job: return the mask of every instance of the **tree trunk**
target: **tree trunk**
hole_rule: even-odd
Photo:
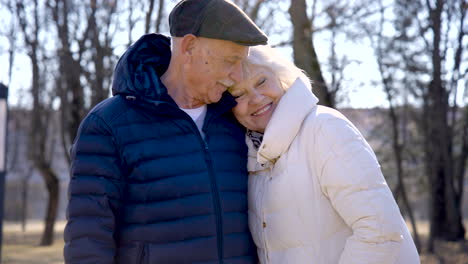
[[[160,0],[159,3],[159,5],[157,15],[155,22],[155,32],[159,33],[161,29],[160,30],[163,19],[163,17],[164,13],[163,13],[165,6],[165,0]]]
[[[22,182],[21,195],[21,227],[23,234],[26,230],[27,215],[27,211],[28,187],[28,182],[25,177]]]
[[[29,185],[29,181],[32,175],[32,167],[29,167],[28,170],[22,180],[21,197],[22,201],[21,202],[21,221],[22,231],[25,232],[26,230],[27,217],[28,207],[28,203]]]
[[[313,43],[311,24],[306,12],[307,9],[305,0],[293,0],[290,5],[289,12],[293,26],[293,55],[295,64],[306,72],[312,80],[314,93],[319,97],[319,104],[325,105],[331,107],[335,107],[335,99],[332,93],[330,93],[323,77],[321,69]]]
[[[397,115],[393,106],[392,99],[389,99],[390,109],[390,115],[392,122],[392,127],[393,135],[392,139],[393,143],[393,150],[395,158],[395,162],[397,167],[397,175],[398,179],[397,188],[397,192],[402,196],[403,204],[410,219],[410,221],[413,231],[413,235],[414,241],[418,251],[421,252],[421,245],[416,223],[413,215],[413,211],[410,205],[406,190],[404,183],[403,158],[402,159],[403,154],[402,145],[398,142],[400,142],[400,134],[398,129],[399,121]],[[391,97],[390,92],[391,91],[387,91],[387,97]]]
[[[391,120],[392,130],[392,147],[396,165],[397,171],[398,182],[397,183],[396,193],[402,197],[403,204],[410,219],[410,221],[413,231],[413,235],[414,241],[418,251],[421,252],[421,244],[417,227],[409,201],[403,179],[405,174],[403,168],[403,145],[399,143],[402,141],[400,136],[400,132],[398,128],[400,123],[399,119],[394,106],[394,99],[392,95],[393,93],[388,79],[384,77],[384,69],[382,60],[383,58],[383,51],[380,44],[377,50],[377,59],[380,75],[381,73],[382,82],[387,98],[389,105],[389,115]],[[379,36],[379,41],[381,41],[381,36]],[[383,28],[382,24],[380,28]]]
[[[45,181],[49,195],[48,206],[46,214],[46,219],[44,232],[40,245],[51,245],[53,242],[53,229],[58,207],[58,179],[52,170],[50,161],[46,158],[46,148],[48,139],[47,135],[49,123],[48,123],[50,112],[46,107],[50,106],[43,102],[47,100],[44,96],[46,94],[44,82],[41,79],[41,64],[43,57],[39,56],[44,53],[44,47],[39,38],[41,27],[41,21],[39,15],[39,4],[37,0],[33,0],[33,5],[32,14],[26,14],[25,7],[26,3],[23,1],[16,1],[17,14],[25,41],[25,45],[28,52],[28,56],[31,62],[32,74],[31,92],[32,98],[32,117],[29,132],[30,146],[29,157],[32,161],[35,167],[39,170]]]
[[[54,240],[54,228],[57,215],[59,198],[59,181],[57,176],[52,169],[49,164],[42,164],[40,170],[42,176],[45,182],[49,197],[48,196],[48,201],[46,213],[44,220],[45,225],[43,234],[41,240],[40,245],[45,246],[52,245]]]
[[[426,170],[430,180],[431,188],[431,217],[429,241],[429,251],[432,252],[434,248],[434,239],[441,239],[453,241],[464,239],[465,231],[462,222],[461,212],[458,208],[457,203],[458,203],[454,186],[454,162],[450,134],[450,128],[447,115],[449,108],[448,104],[449,100],[449,95],[442,80],[442,62],[444,58],[441,56],[442,30],[442,15],[444,8],[444,0],[436,0],[436,6],[433,10],[429,4],[431,28],[433,35],[432,66],[433,66],[432,76],[432,80],[428,88],[425,117],[427,129],[426,139]]]
[[[89,74],[90,76],[94,76],[94,78],[87,78],[91,85],[91,108],[97,104],[103,100],[107,98],[108,90],[104,86],[104,81],[107,75],[107,70],[105,66],[105,60],[108,56],[107,51],[112,49],[111,47],[102,44],[100,40],[100,30],[97,24],[96,17],[97,5],[94,5],[92,11],[90,15],[89,23],[88,27],[90,32],[90,38],[92,42],[94,48],[92,57],[92,61],[94,65],[94,74]],[[73,131],[70,131],[75,137],[77,130]],[[81,122],[82,118],[81,116],[78,122]],[[79,89],[82,89],[81,84]]]
[[[65,0],[56,0],[48,3],[48,6],[51,11],[56,28],[60,46],[57,50],[57,54],[59,58],[59,67],[61,74],[57,87],[59,89],[58,93],[61,98],[61,105],[60,109],[62,113],[64,123],[62,133],[66,133],[67,140],[63,142],[73,142],[80,123],[86,111],[84,100],[84,93],[80,79],[82,75],[82,67],[80,63],[85,43],[89,34],[89,28],[87,23],[83,39],[77,41],[77,45],[79,49],[77,59],[75,59],[70,47],[69,17],[70,13],[69,6],[70,2]],[[65,150],[68,151],[69,145]]]
[[[41,104],[39,96],[41,92],[41,87],[39,79],[39,65],[37,60],[32,59],[33,77],[33,100],[32,125],[30,129],[31,147],[31,155],[34,165],[39,171],[46,185],[46,188],[48,192],[48,204],[45,219],[45,226],[40,245],[45,246],[52,245],[54,237],[54,225],[57,213],[58,205],[58,178],[53,171],[51,167],[51,163],[46,156],[48,122],[48,116],[50,112],[45,110],[43,105]]]
[[[145,20],[145,34],[148,34],[150,32],[151,20],[152,20],[151,18],[153,13],[154,5],[155,0],[149,0],[149,5],[148,9],[146,13]]]

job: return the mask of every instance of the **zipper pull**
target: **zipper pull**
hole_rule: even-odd
[[[207,162],[211,162],[212,160],[211,156],[209,152],[209,148],[207,143],[205,142],[204,141],[205,156],[205,157],[207,161]]]

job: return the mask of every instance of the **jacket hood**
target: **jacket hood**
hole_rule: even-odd
[[[167,94],[167,89],[162,83],[160,78],[168,68],[171,56],[170,42],[170,38],[160,34],[148,34],[141,37],[137,42],[130,46],[119,60],[115,69],[112,90],[113,95],[131,95],[136,98],[140,98],[148,100],[160,99],[162,95]]]

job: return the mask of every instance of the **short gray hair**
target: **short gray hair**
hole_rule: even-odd
[[[259,46],[250,47],[248,58],[243,62],[246,67],[242,67],[247,71],[248,66],[259,66],[264,67],[272,71],[278,78],[281,84],[283,89],[286,90],[292,85],[297,78],[303,79],[309,87],[310,81],[306,74],[292,62],[281,56],[278,51],[271,47],[266,45]]]

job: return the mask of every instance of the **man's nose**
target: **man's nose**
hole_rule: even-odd
[[[236,64],[233,69],[229,76],[235,83],[238,83],[243,80],[243,74],[242,67],[241,63],[236,63]]]

